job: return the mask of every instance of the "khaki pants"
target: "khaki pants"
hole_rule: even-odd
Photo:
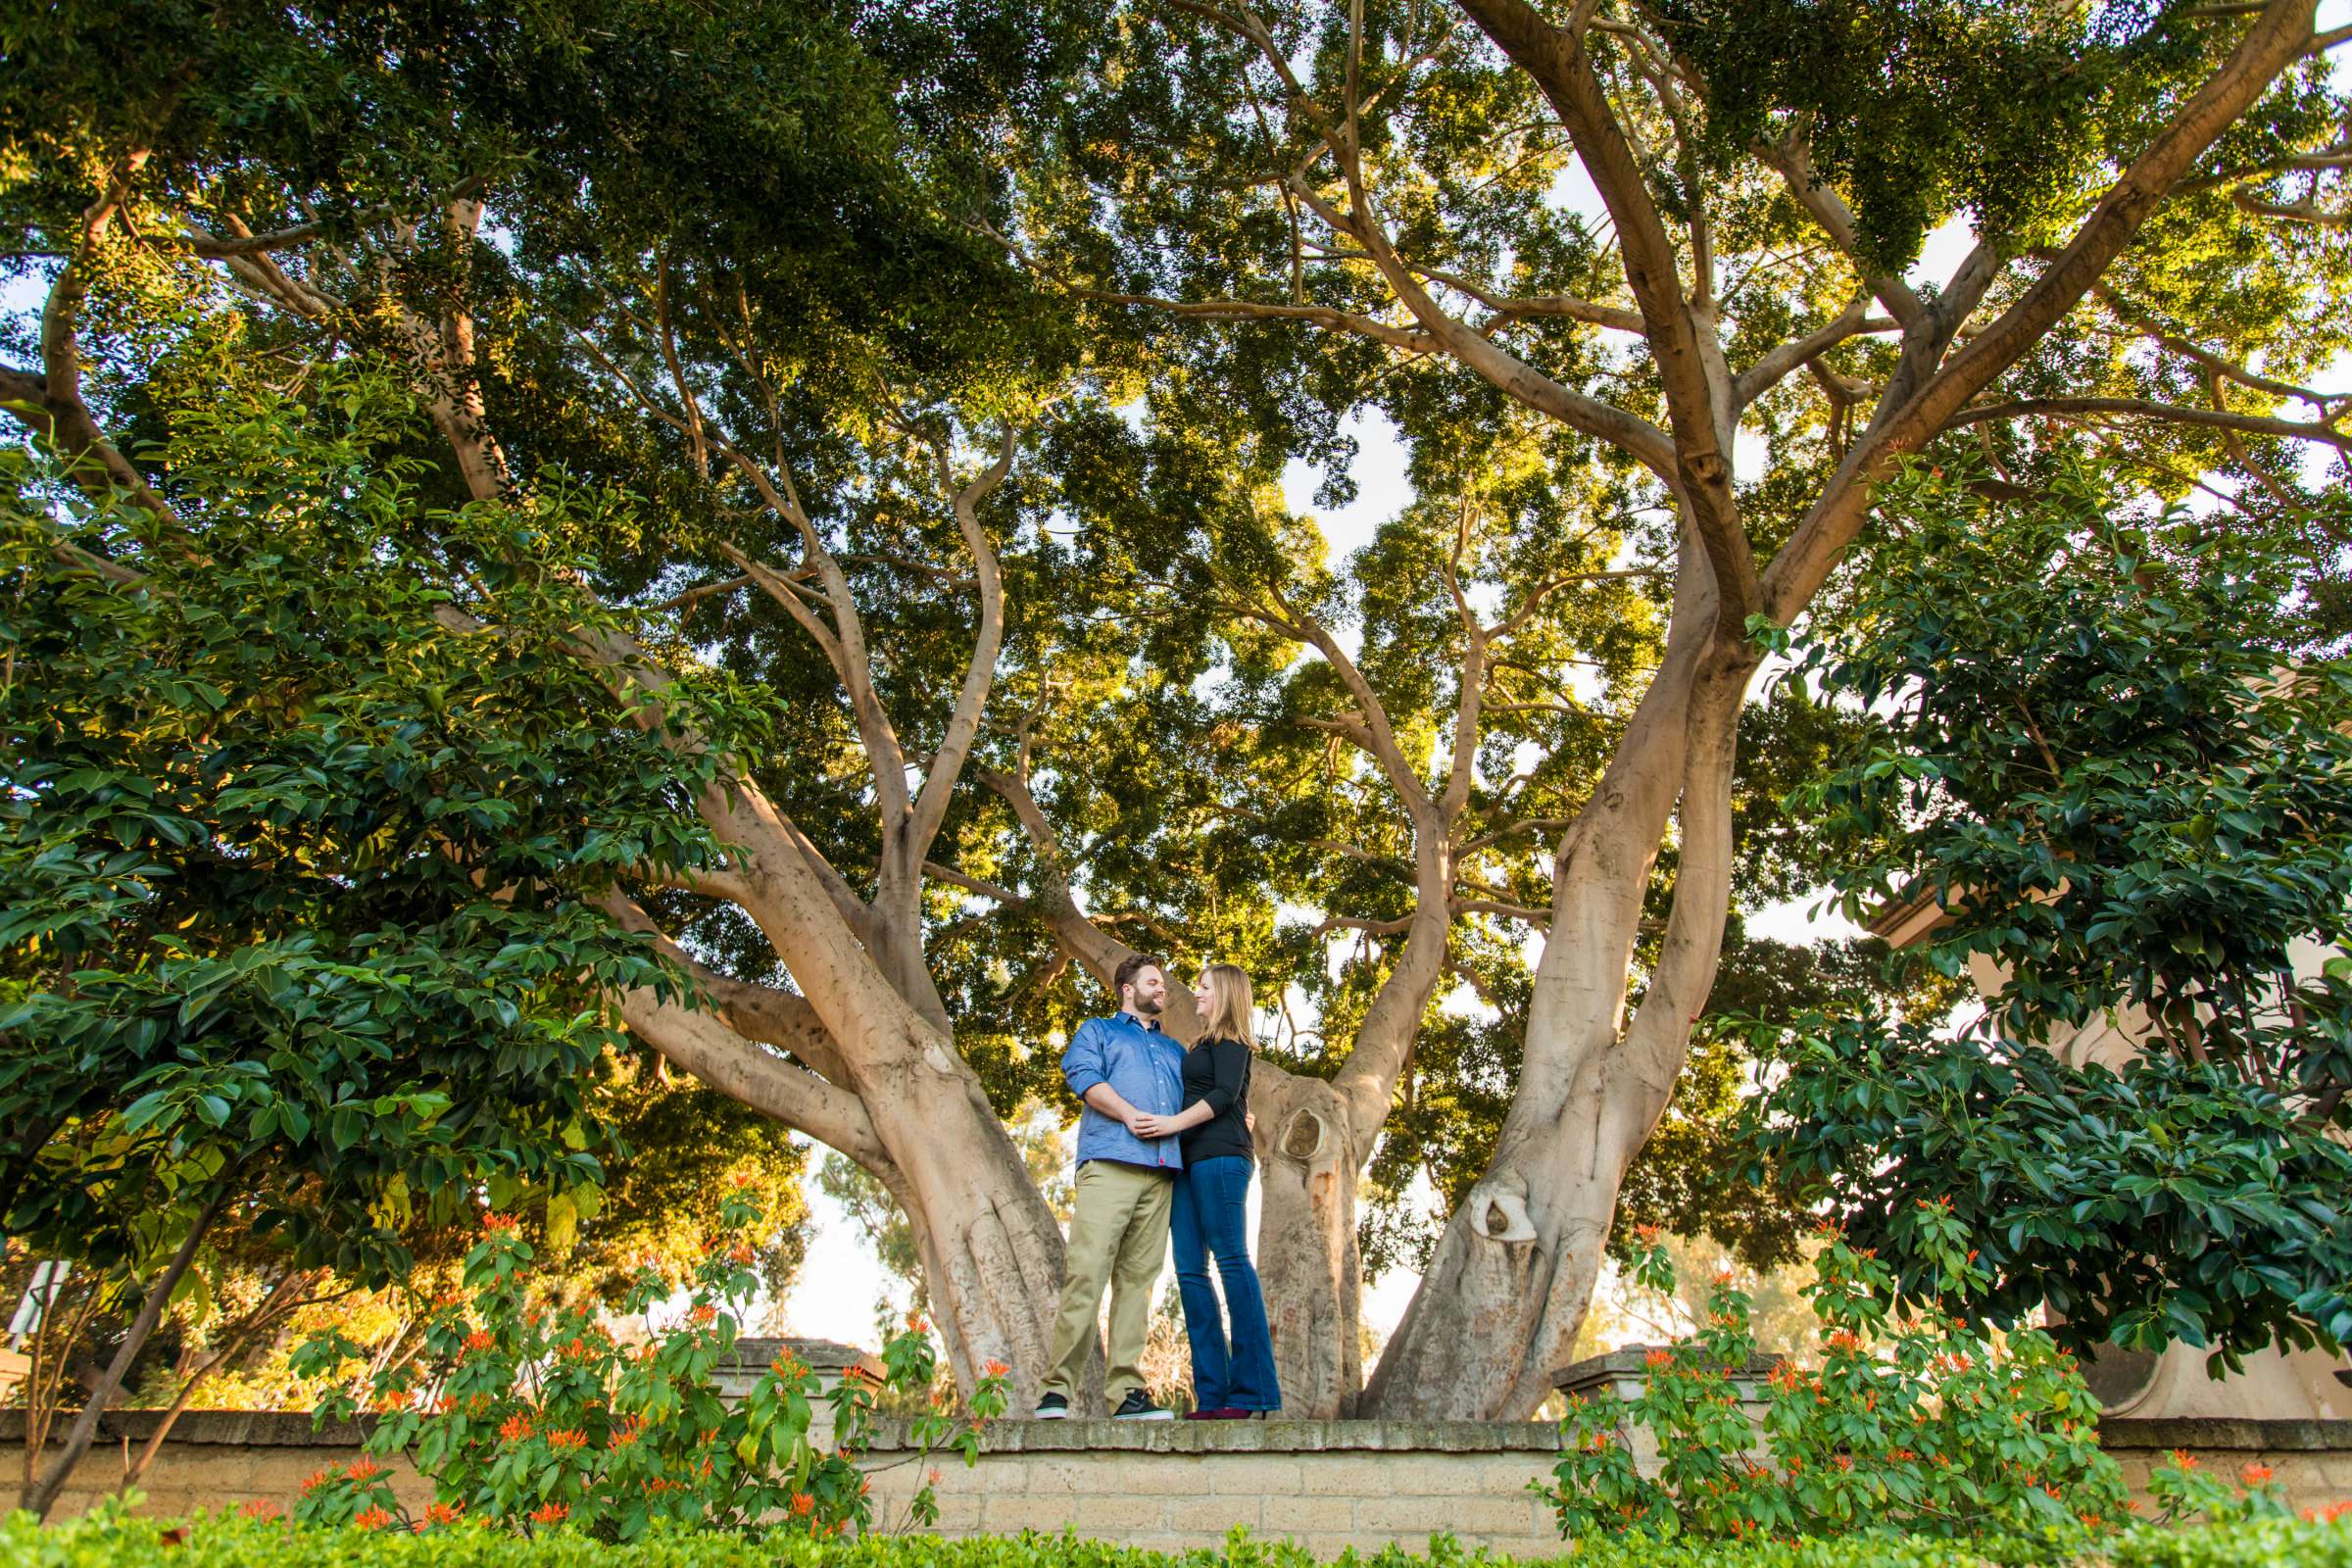
[[[1073,1398],[1084,1378],[1105,1284],[1110,1290],[1105,1394],[1113,1409],[1130,1390],[1146,1387],[1140,1364],[1146,1345],[1153,1287],[1163,1265],[1169,1233],[1174,1175],[1096,1158],[1079,1166],[1066,1255],[1066,1283],[1060,1298],[1050,1365],[1040,1391]]]

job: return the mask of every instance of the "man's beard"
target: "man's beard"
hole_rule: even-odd
[[[1161,1000],[1138,996],[1135,1003],[1135,1009],[1138,1013],[1148,1017],[1157,1015],[1162,1011],[1163,1004]]]

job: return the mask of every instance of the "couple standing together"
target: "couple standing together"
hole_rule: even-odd
[[[1159,963],[1137,956],[1122,963],[1113,977],[1119,1011],[1082,1024],[1060,1060],[1065,1081],[1084,1105],[1078,1136],[1075,1203],[1066,1251],[1067,1273],[1037,1418],[1063,1419],[1084,1376],[1106,1285],[1110,1292],[1105,1392],[1116,1419],[1165,1420],[1171,1413],[1153,1400],[1141,1373],[1153,1291],[1171,1235],[1192,1360],[1197,1419],[1245,1419],[1278,1410],[1281,1402],[1262,1293],[1247,1245],[1246,1202],[1254,1165],[1248,1108],[1252,1009],[1250,980],[1237,965],[1213,963],[1200,976],[1197,1002],[1201,1033],[1189,1051],[1162,1032],[1166,983]],[[1212,1257],[1221,1283],[1230,1331],[1207,1274]]]

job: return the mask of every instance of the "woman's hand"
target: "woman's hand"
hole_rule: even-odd
[[[1128,1130],[1139,1138],[1151,1140],[1168,1136],[1172,1130],[1165,1125],[1170,1118],[1144,1112],[1139,1112],[1127,1122]]]

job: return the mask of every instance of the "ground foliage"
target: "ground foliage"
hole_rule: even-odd
[[[620,1546],[563,1529],[527,1542],[487,1532],[310,1532],[225,1515],[174,1522],[111,1512],[44,1532],[21,1515],[0,1522],[0,1545],[33,1568],[129,1568],[154,1562],[169,1536],[173,1559],[192,1568],[309,1568],[329,1563],[345,1568],[747,1568],[753,1564],[853,1568],[1164,1568],[1182,1562],[1224,1568],[1310,1568],[1318,1557],[1296,1544],[1256,1541],[1238,1533],[1221,1549],[1179,1556],[1091,1541],[1032,1536],[945,1541],[921,1536],[877,1536],[820,1544],[787,1538],[751,1544],[716,1535],[659,1537]],[[1982,1538],[1960,1540],[1882,1533],[1843,1538],[1738,1543],[1605,1536],[1580,1542],[1576,1560],[1601,1568],[1964,1568],[2064,1564],[2080,1568],[2341,1568],[2352,1563],[2352,1525],[2266,1518],[2178,1530],[2143,1525],[2101,1541]],[[1341,1559],[1385,1568],[1505,1568],[1513,1559],[1466,1549],[1441,1532],[1420,1551],[1402,1544]]]

